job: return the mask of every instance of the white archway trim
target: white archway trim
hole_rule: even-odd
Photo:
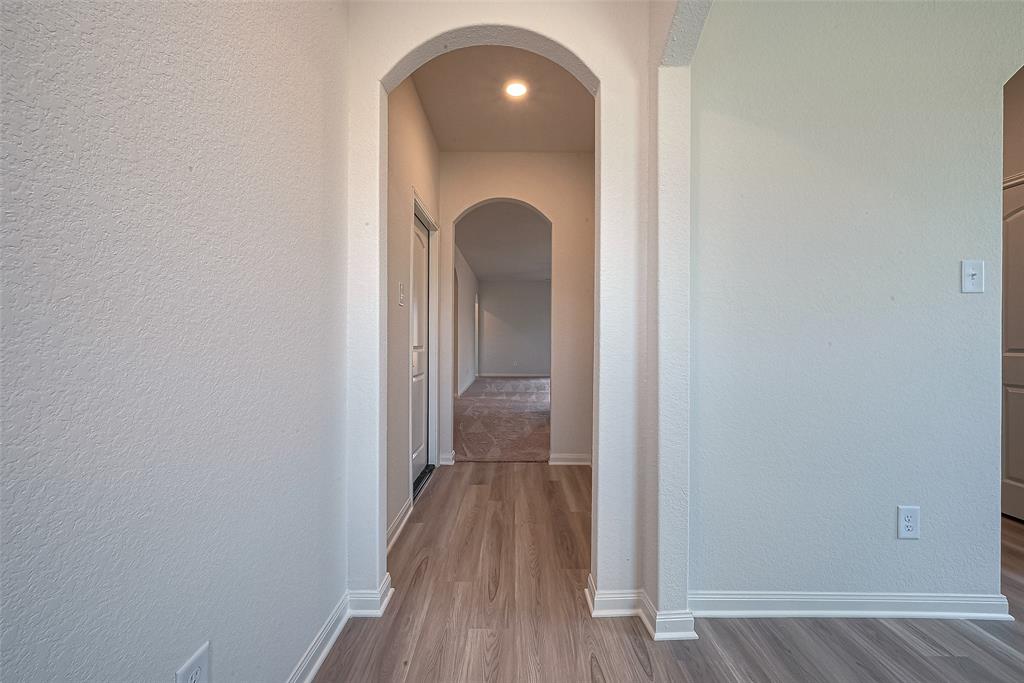
[[[405,56],[380,80],[387,93],[392,90],[419,67],[441,54],[466,47],[487,45],[519,48],[538,54],[561,66],[573,75],[594,95],[598,92],[599,80],[577,55],[556,41],[529,30],[511,25],[483,24],[458,28],[442,33],[423,43]]]
[[[496,203],[512,203],[517,204],[532,210],[550,224],[552,222],[548,215],[534,204],[528,201],[514,197],[508,196],[494,196],[476,201],[463,209],[459,212],[452,223],[456,225],[469,214],[480,207]]]

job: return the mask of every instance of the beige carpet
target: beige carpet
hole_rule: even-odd
[[[455,399],[454,416],[454,445],[456,461],[509,462],[545,462],[549,460],[550,446],[550,378],[523,378],[497,377],[477,379],[461,397]]]

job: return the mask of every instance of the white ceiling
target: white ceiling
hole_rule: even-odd
[[[516,48],[497,46],[479,46],[460,49],[441,55],[420,67],[411,75],[439,148],[443,151],[594,151],[595,99],[575,77],[555,63],[534,53]],[[523,98],[510,98],[504,92],[504,85],[511,80],[522,80],[530,89]]]
[[[547,280],[551,278],[551,224],[544,216],[531,207],[511,200],[499,200],[476,207],[456,223],[455,232],[456,244],[479,280]]]

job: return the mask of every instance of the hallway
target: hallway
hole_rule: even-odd
[[[550,378],[487,377],[477,379],[454,403],[454,448],[456,461],[503,462],[548,462],[550,450]]]
[[[584,594],[590,555],[590,468],[537,464],[466,463],[440,468],[416,507],[388,562],[396,592],[382,619],[352,618],[328,655],[316,680],[321,683],[344,681],[679,681],[707,683],[714,681],[957,681],[970,682],[1024,680],[1024,629],[1021,622],[845,619],[698,619],[699,641],[652,642],[639,618],[591,619]],[[1024,525],[1003,518],[1003,590],[1017,615],[1024,607]]]

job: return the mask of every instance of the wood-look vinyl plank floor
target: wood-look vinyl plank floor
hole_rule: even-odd
[[[861,681],[983,683],[1024,681],[1024,627],[1021,622],[846,619],[698,619],[699,641],[653,642],[638,618],[591,619],[584,595],[590,559],[590,468],[533,463],[464,463],[437,469],[388,558],[396,593],[384,617],[350,619],[315,678],[318,683],[389,681],[606,682],[678,681],[682,683],[715,683]],[[1015,615],[1024,616],[1024,524],[1003,518],[1003,590]]]

